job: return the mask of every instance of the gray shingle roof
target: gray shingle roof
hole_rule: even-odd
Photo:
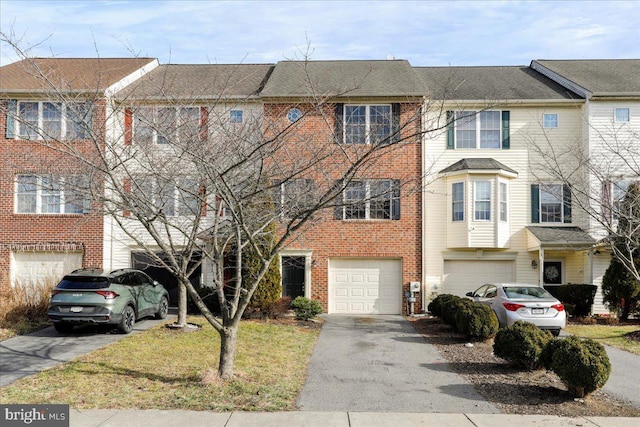
[[[424,95],[424,88],[421,81],[417,76],[407,60],[382,60],[378,61],[356,60],[347,61],[285,61],[277,63],[274,70],[261,94],[265,97],[307,97],[312,95],[325,96],[364,97],[411,97]]]
[[[466,158],[460,160],[444,169],[439,172],[442,173],[447,173],[465,170],[501,170],[515,174],[517,174],[516,171],[492,158]]]
[[[587,90],[595,96],[627,96],[631,95],[640,96],[640,59],[608,59],[604,60],[540,60],[532,61],[532,66],[541,65],[554,73]]]
[[[0,68],[0,92],[7,94],[16,93],[45,93],[59,90],[73,92],[102,92],[110,86],[142,67],[156,60],[152,58],[32,58],[12,63]],[[50,80],[50,84],[41,76],[45,75]]]
[[[245,99],[255,95],[259,92],[272,69],[274,64],[202,64],[186,65],[171,64],[167,65],[160,65],[142,78],[118,93],[118,97],[138,99],[187,99],[191,100],[202,99]]]
[[[567,100],[579,98],[577,95],[548,78],[525,66],[489,66],[485,67],[415,67],[416,73],[421,78],[426,89],[425,93],[431,100],[485,100],[489,101],[512,100]]]
[[[594,244],[596,241],[585,231],[578,227],[555,227],[533,226],[528,226],[527,228],[538,240],[542,244],[546,243],[574,245]]]

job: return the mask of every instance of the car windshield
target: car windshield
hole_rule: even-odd
[[[511,299],[546,299],[554,297],[541,287],[520,287],[515,286],[511,287],[504,287],[504,291],[507,297]]]
[[[58,289],[100,289],[109,287],[109,282],[107,278],[103,277],[65,277],[57,286]]]

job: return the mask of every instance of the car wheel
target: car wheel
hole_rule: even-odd
[[[550,330],[552,334],[554,337],[558,337],[560,334],[561,330],[559,329],[552,329],[554,330]]]
[[[72,324],[59,322],[53,325],[56,331],[60,333],[68,333],[72,331],[74,327]]]
[[[156,319],[164,319],[167,317],[168,311],[168,300],[166,297],[162,297],[162,298],[159,305],[158,311],[155,315]]]
[[[133,307],[129,305],[127,305],[124,310],[122,314],[122,318],[118,326],[118,328],[121,332],[125,334],[129,334],[133,329],[135,322],[135,313]]]

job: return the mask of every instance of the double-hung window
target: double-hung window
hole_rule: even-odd
[[[336,219],[352,220],[356,219],[369,220],[377,219],[400,220],[400,185],[398,180],[381,180],[363,180],[353,181],[348,184],[344,190],[342,203],[336,208]]]
[[[510,144],[509,133],[509,119],[510,115],[509,111],[477,111],[467,110],[458,112],[447,111],[447,149],[508,149]]]
[[[136,141],[146,143],[153,143],[161,145],[178,143],[183,144],[187,144],[200,140],[200,109],[196,107],[141,107],[136,110],[135,115],[134,134]]]
[[[624,199],[630,186],[638,181],[631,179],[624,179],[611,182],[612,190],[613,201],[612,206],[613,219],[619,219],[621,206]]]
[[[562,185],[554,184],[540,185],[540,223],[559,223],[563,222],[563,203],[562,196],[563,198]]]
[[[71,103],[40,101],[18,101],[16,107],[16,101],[10,101],[8,106],[7,127],[7,137],[29,140],[47,139],[62,140],[80,139],[87,138],[92,127],[90,103]]]
[[[229,115],[229,122],[232,124],[242,124],[243,122],[243,110],[233,109],[235,110],[230,110]]]
[[[477,221],[491,221],[491,205],[492,181],[475,181],[474,184],[475,189],[474,194],[474,219]]]
[[[391,105],[344,105],[344,121],[343,125],[344,133],[344,140],[346,144],[369,144],[388,143],[392,133],[392,109]]]
[[[506,182],[500,182],[499,185],[499,220],[503,222],[508,222],[508,187]]]
[[[187,178],[181,178],[176,180],[158,179],[142,176],[136,180],[138,195],[133,195],[141,198],[137,204],[142,209],[151,211],[146,214],[151,216],[161,213],[166,217],[185,216],[190,216],[197,215],[200,207],[202,194],[203,194],[197,179]]]
[[[82,176],[25,175],[18,175],[16,179],[16,203],[15,212],[19,214],[83,214],[89,211],[90,200],[88,196],[88,181],[86,177]]]
[[[465,195],[463,182],[452,183],[452,221],[464,221],[464,205],[465,207],[464,199]]]

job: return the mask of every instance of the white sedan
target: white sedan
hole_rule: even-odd
[[[548,329],[557,337],[566,324],[566,312],[563,304],[543,288],[539,286],[530,284],[487,284],[482,286],[475,291],[465,294],[476,302],[489,305],[495,313],[501,327],[507,327],[519,320],[533,323],[541,329]]]

